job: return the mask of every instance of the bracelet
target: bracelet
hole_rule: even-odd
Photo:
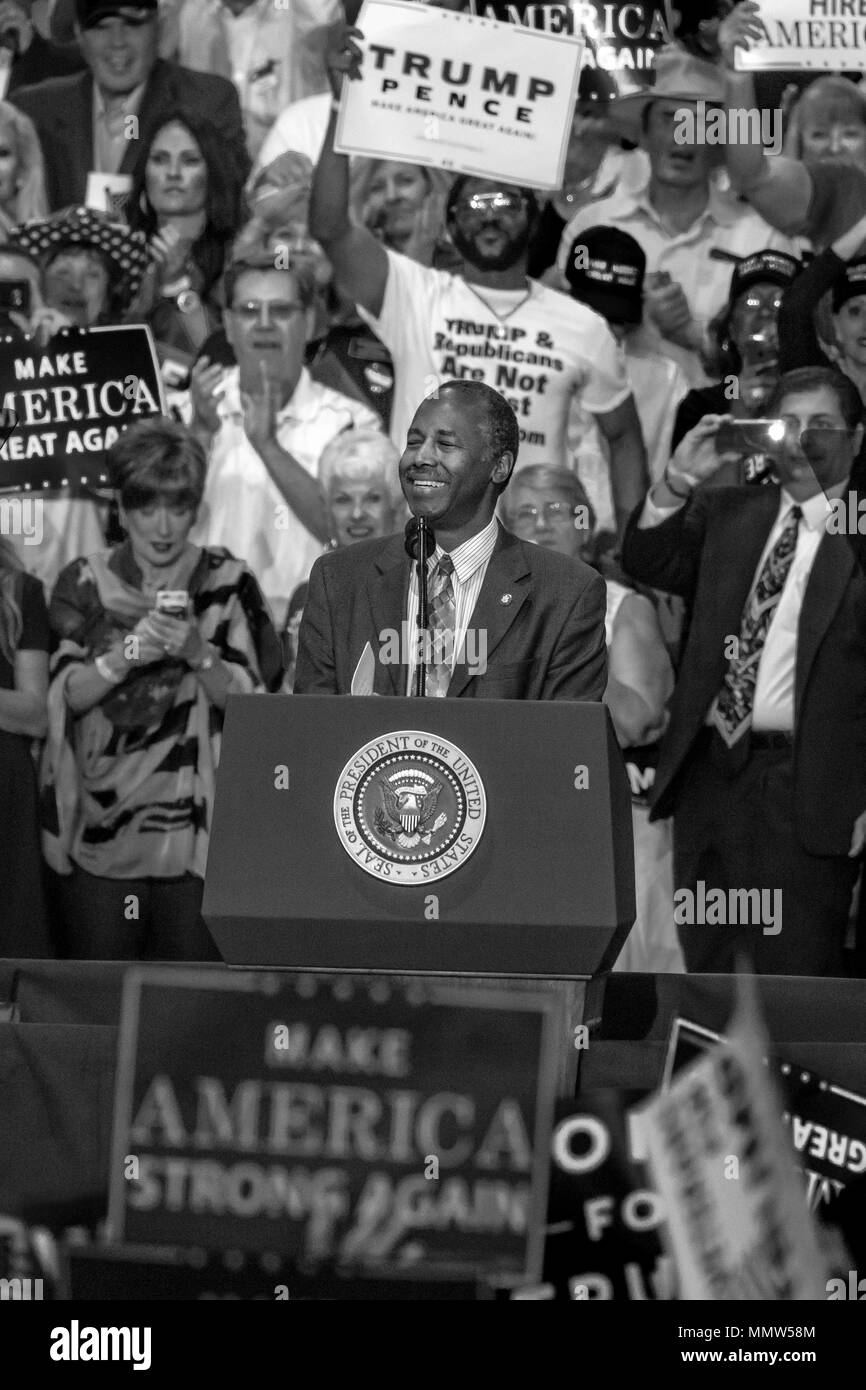
[[[97,672],[103,680],[112,685],[118,685],[124,681],[126,675],[118,675],[113,672],[108,662],[106,653],[103,653],[96,656],[94,660],[94,665]]]
[[[680,500],[685,501],[689,500],[692,494],[692,490],[697,484],[692,480],[692,487],[685,493],[680,492],[672,485],[668,464],[665,468],[663,475],[663,480],[669,491]],[[688,479],[689,475],[682,474],[678,476],[684,479]]]

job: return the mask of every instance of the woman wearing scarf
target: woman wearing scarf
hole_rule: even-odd
[[[202,448],[184,427],[160,418],[138,423],[123,434],[108,453],[127,538],[118,548],[78,559],[61,571],[48,613],[58,647],[52,662],[48,736],[43,763],[43,842],[48,863],[59,874],[67,951],[71,957],[97,959],[218,959],[200,912],[223,713],[228,694],[276,689],[281,675],[278,641],[257,583],[247,566],[223,549],[201,549],[187,540],[202,496],[206,463]]]

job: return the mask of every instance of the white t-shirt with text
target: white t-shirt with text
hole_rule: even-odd
[[[395,387],[390,436],[402,453],[409,425],[423,399],[448,379],[482,380],[505,396],[517,415],[520,431],[520,465],[541,463],[567,465],[567,423],[571,399],[577,394],[584,408],[596,415],[612,411],[631,394],[623,356],[604,319],[568,296],[530,279],[518,290],[475,289],[461,277],[425,267],[404,256],[388,250],[389,274],[380,318],[362,314],[391,352],[394,361]]]

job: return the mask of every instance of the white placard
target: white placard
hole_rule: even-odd
[[[368,0],[358,19],[365,56],[360,80],[344,84],[335,148],[344,153],[432,166],[540,189],[561,187],[584,44],[580,40],[397,0]]]
[[[781,69],[831,71],[866,70],[866,7],[848,0],[769,0],[761,3],[757,20],[764,28],[764,37],[753,42],[749,50],[736,49],[736,65],[739,70]]]
[[[764,1062],[766,1043],[757,1023],[739,1010],[728,1037],[674,1077],[669,1089],[639,1108],[650,1168],[668,1217],[662,1233],[677,1266],[681,1300],[823,1300],[826,1296],[827,1269],[781,1118],[781,1103]]]

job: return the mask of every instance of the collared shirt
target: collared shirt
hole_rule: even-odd
[[[137,116],[146,84],[141,84],[125,97],[123,102],[109,112],[99,87],[94,82],[92,107],[94,170],[103,173],[117,173],[129,146],[130,135],[126,124],[127,118],[131,115]]]
[[[757,732],[794,732],[794,702],[798,627],[803,598],[814,561],[833,509],[828,499],[842,495],[849,488],[846,480],[798,504],[785,489],[781,490],[779,509],[755,570],[749,593],[751,597],[767,557],[781,534],[791,507],[799,505],[802,513],[794,555],[782,592],[769,626],[759,661],[753,701],[752,728]],[[655,526],[679,509],[658,506],[647,498],[640,521],[640,526]],[[715,698],[707,711],[706,723],[711,725]]]
[[[695,321],[703,330],[728,301],[733,262],[711,258],[708,252],[717,248],[741,257],[770,248],[798,256],[800,243],[771,228],[751,207],[738,201],[732,193],[721,185],[717,176],[710,181],[708,203],[689,228],[673,234],[667,230],[649,199],[650,177],[649,168],[637,185],[620,184],[611,195],[579,210],[563,231],[557,263],[563,270],[568,251],[578,233],[593,225],[613,225],[635,237],[647,257],[646,274],[665,271],[682,287]],[[697,354],[659,337],[660,349],[680,364],[693,386],[709,384]]]
[[[466,660],[472,662],[486,657],[486,633],[480,640],[476,635],[471,642],[466,642],[467,632],[499,534],[499,524],[495,516],[484,528],[450,552],[454,567],[452,578],[455,597],[455,636],[451,665],[452,674],[465,642]],[[405,627],[407,640],[406,649],[409,656],[409,670],[406,693],[411,696],[416,664],[414,660],[418,644],[417,610],[418,602],[417,572],[413,563],[410,578]],[[445,551],[437,544],[433,556],[428,562],[428,593],[432,598],[435,568]],[[479,643],[481,639],[485,643],[482,651]]]
[[[198,545],[223,546],[253,569],[279,626],[283,623],[292,591],[307,578],[313,562],[322,552],[322,543],[308,531],[289,506],[244,432],[238,369],[233,367],[226,375],[226,387],[219,409],[221,423],[210,448],[204,496],[190,538]],[[276,440],[312,475],[317,476],[319,459],[326,444],[342,431],[355,427],[380,428],[378,417],[363,404],[315,382],[304,368],[291,398],[277,414]]]

